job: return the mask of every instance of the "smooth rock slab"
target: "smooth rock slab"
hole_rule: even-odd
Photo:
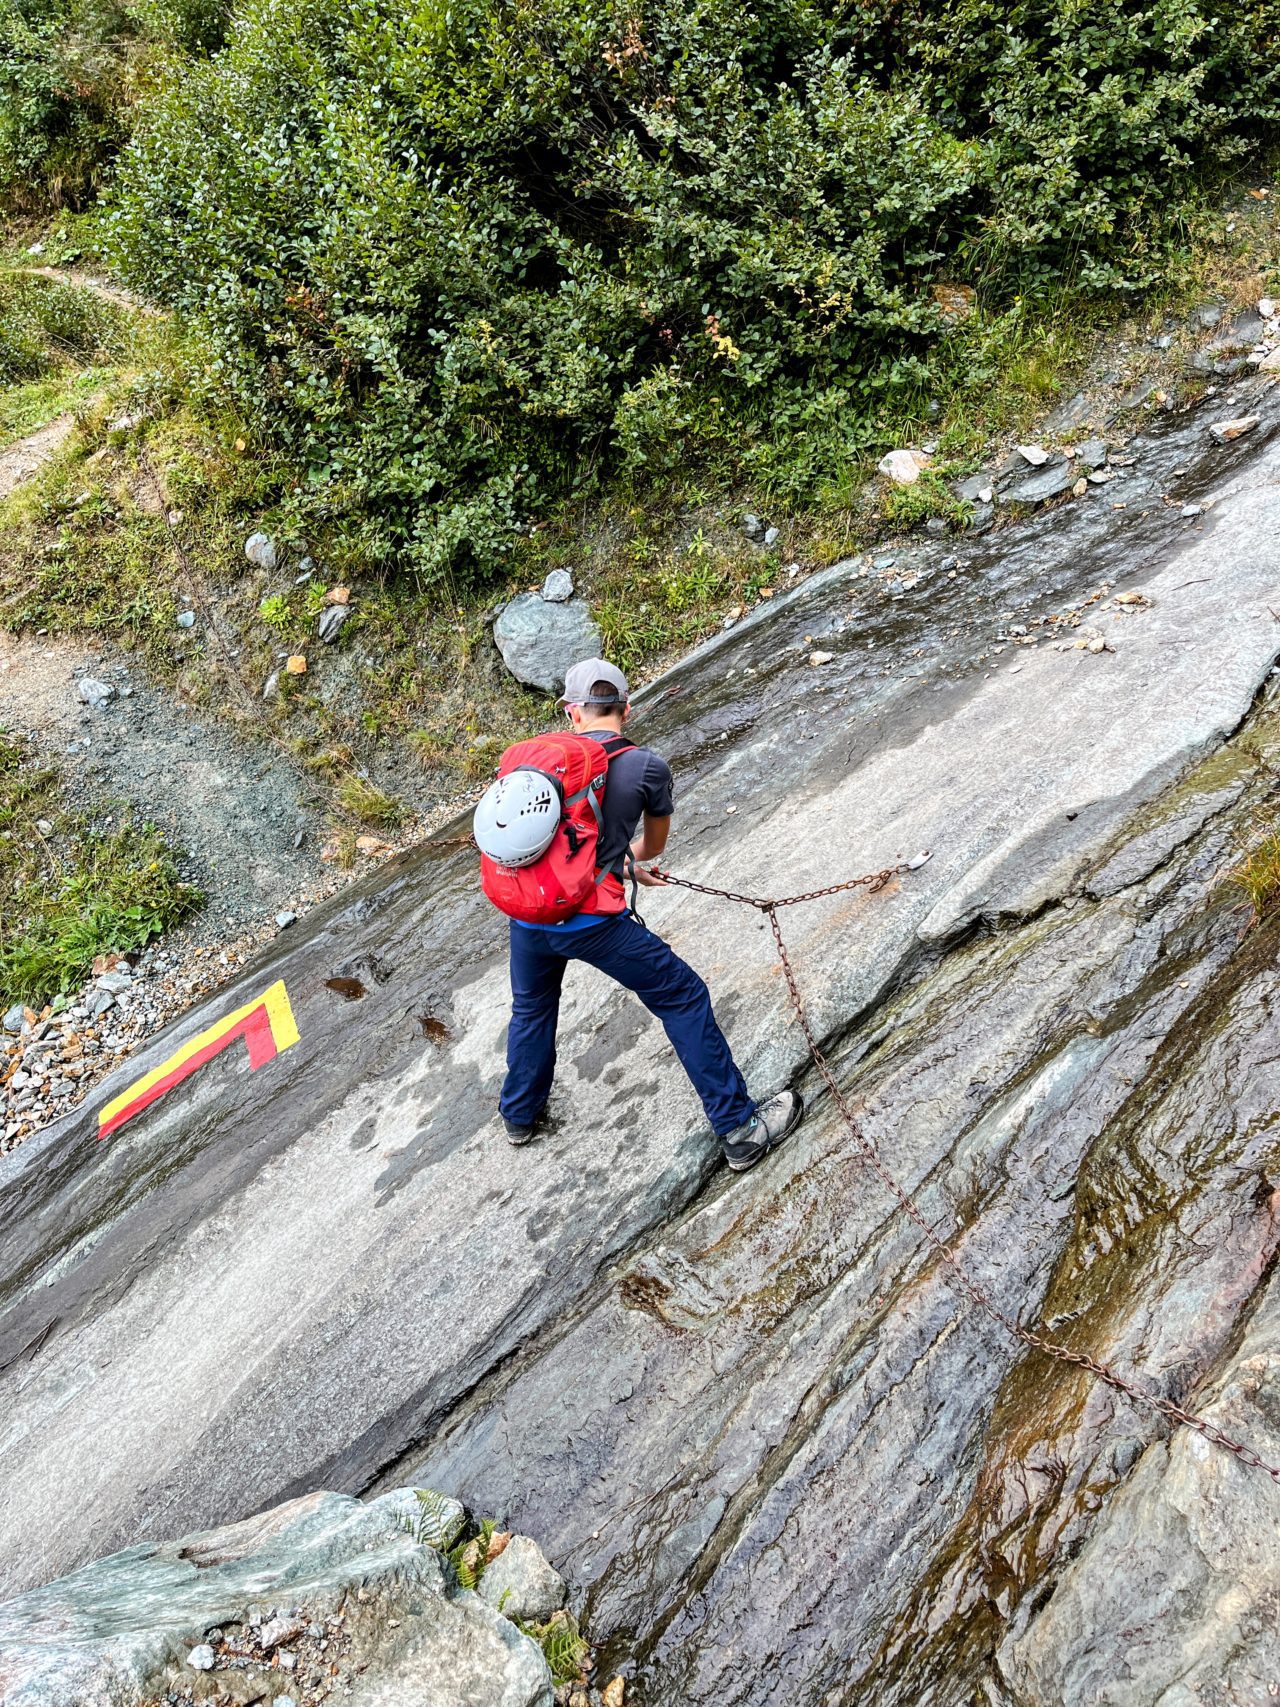
[[[508,669],[519,681],[552,693],[562,689],[567,669],[578,660],[599,655],[603,642],[585,601],[576,597],[560,602],[550,601],[538,593],[525,593],[511,600],[498,615],[493,628],[494,640]]]
[[[450,1589],[438,1552],[414,1538],[417,1492],[405,1487],[367,1504],[330,1492],[312,1493],[250,1519],[170,1543],[136,1545],[0,1606],[0,1698],[7,1707],[130,1707],[204,1672],[214,1681],[223,1672],[205,1635],[264,1616],[279,1600],[313,1623],[344,1613],[354,1659],[366,1666],[353,1692],[342,1697],[361,1707],[552,1707],[551,1676],[538,1646],[474,1594]],[[236,1661],[233,1669],[269,1680],[267,1670]]]
[[[840,1140],[820,1178],[799,1163],[833,1136],[816,1109],[789,1146],[742,1181],[725,1180],[711,1134],[663,1035],[633,1001],[581,967],[566,977],[553,1125],[517,1166],[494,1117],[509,996],[503,923],[478,893],[471,853],[439,844],[393,861],[317,910],[232,983],[147,1044],[73,1117],[0,1162],[0,1463],[0,1578],[14,1591],[144,1535],[177,1533],[243,1514],[306,1486],[395,1487],[418,1477],[397,1463],[499,1373],[564,1337],[614,1261],[673,1245],[683,1206],[722,1203],[725,1218],[795,1214],[791,1267],[810,1290],[831,1262],[810,1195],[838,1238],[869,1237],[891,1209]],[[788,909],[784,929],[819,1036],[883,1025],[876,1006],[978,923],[1036,911],[1083,882],[1119,826],[1239,723],[1274,663],[1280,444],[1260,430],[1231,458],[1233,489],[1207,493],[1219,456],[1198,418],[1169,418],[1144,454],[1143,477],[1189,466],[1194,489],[1217,497],[1212,538],[1189,535],[1175,512],[1080,504],[966,544],[964,579],[931,578],[897,598],[860,562],[821,573],[759,609],[642,696],[643,736],[671,759],[681,791],[673,869],[751,894],[795,894],[933,847],[934,860],[889,889]],[[731,1487],[666,1493],[673,1458],[686,1476],[708,1408],[672,1414],[672,1388],[652,1361],[603,1371],[599,1339],[562,1368],[516,1468],[525,1497],[552,1483],[546,1465],[570,1440],[592,1509],[571,1575],[600,1568],[605,1519],[626,1515],[643,1550],[661,1543],[680,1596],[702,1595],[714,1558],[693,1574],[723,1496],[744,1535],[792,1451],[795,1406],[830,1407],[830,1437],[888,1413],[840,1347],[900,1263],[853,1267],[854,1298],[831,1300],[837,1351],[830,1388],[771,1314],[783,1304],[775,1230],[765,1226],[759,1297],[716,1260],[726,1316],[759,1326],[759,1368],[796,1372],[782,1394],[701,1334],[702,1305],[680,1339],[653,1317],[645,1355],[709,1359],[740,1380],[753,1412],[724,1448]],[[938,1482],[894,1479],[922,1432],[895,1430],[881,1458],[844,1453],[847,1479],[788,1480],[805,1525],[719,1575],[714,1614],[726,1678],[735,1659],[743,1698],[784,1699],[768,1668],[744,1669],[743,1643],[785,1658],[795,1707],[837,1686],[815,1644],[842,1630],[841,1666],[903,1598],[915,1513],[936,1511]],[[751,914],[683,892],[653,891],[652,921],[708,980],[752,1089],[793,1082],[807,1053],[785,1010],[770,934]],[[968,1123],[1001,1137],[988,1062],[957,1063],[931,1026],[922,1065],[934,1064],[936,1090],[915,1074],[875,1129],[910,1182],[950,1179],[967,1218],[982,1208]],[[255,1073],[229,1049],[100,1145],[94,1128],[100,1104],[275,978],[286,978],[301,1040]],[[1154,601],[1136,617],[1111,615],[1118,651],[1104,660],[1030,647],[1019,675],[968,668],[1010,609],[1062,611],[1120,572]],[[953,1404],[977,1450],[987,1393],[968,1322],[944,1346],[946,1410],[926,1391],[914,1415],[934,1420],[931,1469],[964,1498]],[[1013,1052],[1009,1086],[1066,1084],[1083,1120],[1102,1092],[1090,1042],[1066,1039],[1062,1081],[1031,1071],[1047,1045],[1038,1026]],[[885,1546],[865,1577],[840,1560],[843,1605],[812,1564],[832,1557],[832,1519],[877,1531]],[[571,1557],[557,1536],[498,1499],[494,1439],[472,1419],[475,1501]],[[814,1595],[773,1647],[760,1615],[763,1574],[787,1564]],[[651,1617],[652,1594],[623,1546],[616,1589],[618,1627]],[[1070,978],[1054,991],[1069,1033],[1077,1003],[1093,1010],[1076,941],[1060,948]],[[1057,1132],[1032,1133],[1058,1174],[1046,1214],[1070,1215],[1072,1177]],[[601,1417],[627,1403],[617,1482],[600,1478]],[[1020,954],[1006,966],[1009,1002],[1027,1009],[1046,981]],[[1036,1255],[1017,1222],[982,1232],[1000,1253]],[[1005,1275],[1009,1308],[1034,1307],[1036,1274]],[[363,973],[368,992],[352,1010],[324,980]],[[1032,1207],[1044,1198],[1039,1147],[1021,1157]],[[665,1269],[645,1262],[633,1302],[657,1301]],[[889,1391],[902,1386],[895,1333],[877,1358]],[[640,1427],[661,1435],[656,1478],[636,1446]],[[415,1015],[436,1014],[448,1035],[427,1044]],[[1135,950],[1122,934],[1102,958],[1123,968]],[[836,653],[821,670],[806,661],[815,642]],[[938,1096],[957,1112],[940,1135]]]
[[[1045,467],[1038,472],[1019,479],[1002,489],[1002,497],[1009,502],[1031,505],[1045,502],[1070,488],[1076,477],[1071,462],[1065,460]]]
[[[1022,1636],[1011,1638],[1000,1653],[1001,1668],[1022,1707],[1149,1707],[1194,1707],[1203,1702],[1261,1703],[1274,1699],[1280,1671],[1280,1485],[1184,1428],[1148,1452],[1129,1484],[1114,1497],[1079,1556],[1067,1568],[1051,1600]],[[1248,1443],[1273,1464],[1280,1463],[1280,1285],[1274,1278],[1205,1414],[1212,1423]]]

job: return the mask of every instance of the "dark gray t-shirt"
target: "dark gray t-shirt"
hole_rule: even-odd
[[[602,814],[603,826],[598,846],[597,863],[600,868],[617,871],[644,813],[664,817],[673,813],[672,773],[665,760],[648,748],[637,746],[610,759]],[[602,741],[609,739],[613,731],[593,730],[584,732],[591,738]]]

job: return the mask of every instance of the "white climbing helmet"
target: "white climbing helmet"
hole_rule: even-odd
[[[548,849],[561,819],[561,802],[559,792],[549,777],[531,768],[518,768],[496,779],[488,788],[476,808],[473,820],[473,835],[482,852],[500,864],[514,869],[533,865]]]

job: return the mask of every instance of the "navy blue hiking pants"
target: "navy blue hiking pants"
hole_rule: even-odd
[[[513,1008],[508,1037],[508,1071],[499,1102],[501,1115],[516,1125],[530,1125],[545,1106],[554,1076],[558,1011],[565,966],[569,960],[583,960],[635,993],[663,1025],[667,1035],[700,1098],[713,1131],[721,1137],[750,1120],[756,1108],[714,1016],[706,983],[659,937],[627,913],[581,929],[533,928],[513,923],[510,930],[510,968]]]

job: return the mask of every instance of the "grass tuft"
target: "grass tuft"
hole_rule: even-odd
[[[1280,906],[1280,832],[1273,831],[1254,847],[1232,874],[1232,883],[1245,893],[1257,921],[1269,916]]]
[[[14,740],[0,733],[0,996],[6,1005],[19,1000],[36,1009],[83,984],[97,955],[107,951],[132,952],[197,909],[204,897],[181,879],[171,851],[158,829],[124,815],[105,819],[61,812],[58,803],[58,777],[53,770],[33,764]]]
[[[361,823],[380,828],[394,827],[403,817],[404,808],[399,800],[380,789],[370,781],[354,773],[349,773],[337,783],[334,793],[335,802],[338,808]]]

